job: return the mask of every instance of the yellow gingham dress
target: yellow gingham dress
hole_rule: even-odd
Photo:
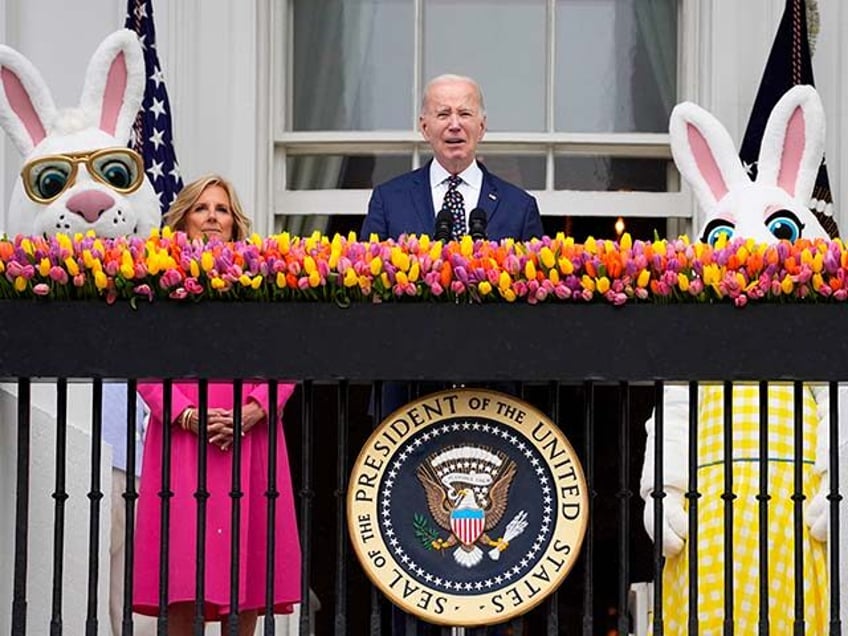
[[[733,508],[734,622],[735,634],[752,635],[757,633],[759,607],[759,503],[756,498],[759,490],[759,393],[757,385],[733,384],[733,492],[737,495]],[[698,458],[698,491],[703,494],[698,503],[698,539],[699,633],[708,636],[721,634],[724,615],[724,501],[720,498],[724,489],[723,436],[723,390],[721,385],[701,385],[699,413]],[[770,633],[776,635],[791,634],[794,614],[794,523],[792,494],[794,490],[793,469],[793,386],[786,384],[769,385],[769,458],[768,491],[770,495],[768,539],[769,548],[768,571]],[[807,525],[803,523],[804,605],[806,633],[810,636],[827,634],[828,590],[826,545],[811,538]],[[667,560],[663,574],[663,608],[667,635],[687,634],[688,613],[688,545],[679,554]],[[803,392],[803,491],[809,501],[819,488],[820,478],[813,470],[818,423],[815,399],[806,385]]]

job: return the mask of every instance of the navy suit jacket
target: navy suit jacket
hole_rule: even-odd
[[[366,241],[371,234],[377,234],[381,240],[396,239],[403,233],[433,236],[435,231],[435,217],[428,162],[425,166],[397,177],[374,188],[369,204],[368,212],[361,229],[360,237]],[[483,173],[483,177],[478,206],[487,213],[487,237],[491,240],[511,239],[526,240],[544,235],[541,219],[535,198],[519,188],[499,178],[486,170],[482,163],[478,163]]]

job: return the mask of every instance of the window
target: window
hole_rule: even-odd
[[[565,230],[578,236],[586,218],[602,218],[598,235],[613,236],[613,223],[620,216],[632,221],[665,233],[669,217],[691,218],[691,200],[679,191],[679,178],[671,160],[667,132],[668,116],[677,99],[680,74],[679,25],[690,0],[426,0],[277,0],[273,11],[278,37],[272,70],[277,86],[274,135],[274,228],[306,233],[314,228],[335,231],[359,228],[373,185],[426,163],[430,150],[416,129],[421,89],[429,78],[447,72],[470,75],[479,81],[485,94],[489,130],[479,148],[479,157],[493,172],[531,191],[538,199],[548,233]]]

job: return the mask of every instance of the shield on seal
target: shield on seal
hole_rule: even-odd
[[[485,514],[483,510],[479,508],[460,508],[452,511],[450,517],[451,529],[463,545],[473,545],[483,532],[485,523]]]

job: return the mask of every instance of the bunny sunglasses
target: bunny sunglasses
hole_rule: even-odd
[[[140,187],[144,179],[144,171],[143,160],[137,152],[125,147],[99,149],[92,152],[67,153],[40,157],[27,163],[22,167],[21,175],[26,193],[31,200],[43,204],[48,204],[54,201],[68,188],[75,183],[79,164],[84,163],[89,174],[97,181],[122,194],[132,193]]]

